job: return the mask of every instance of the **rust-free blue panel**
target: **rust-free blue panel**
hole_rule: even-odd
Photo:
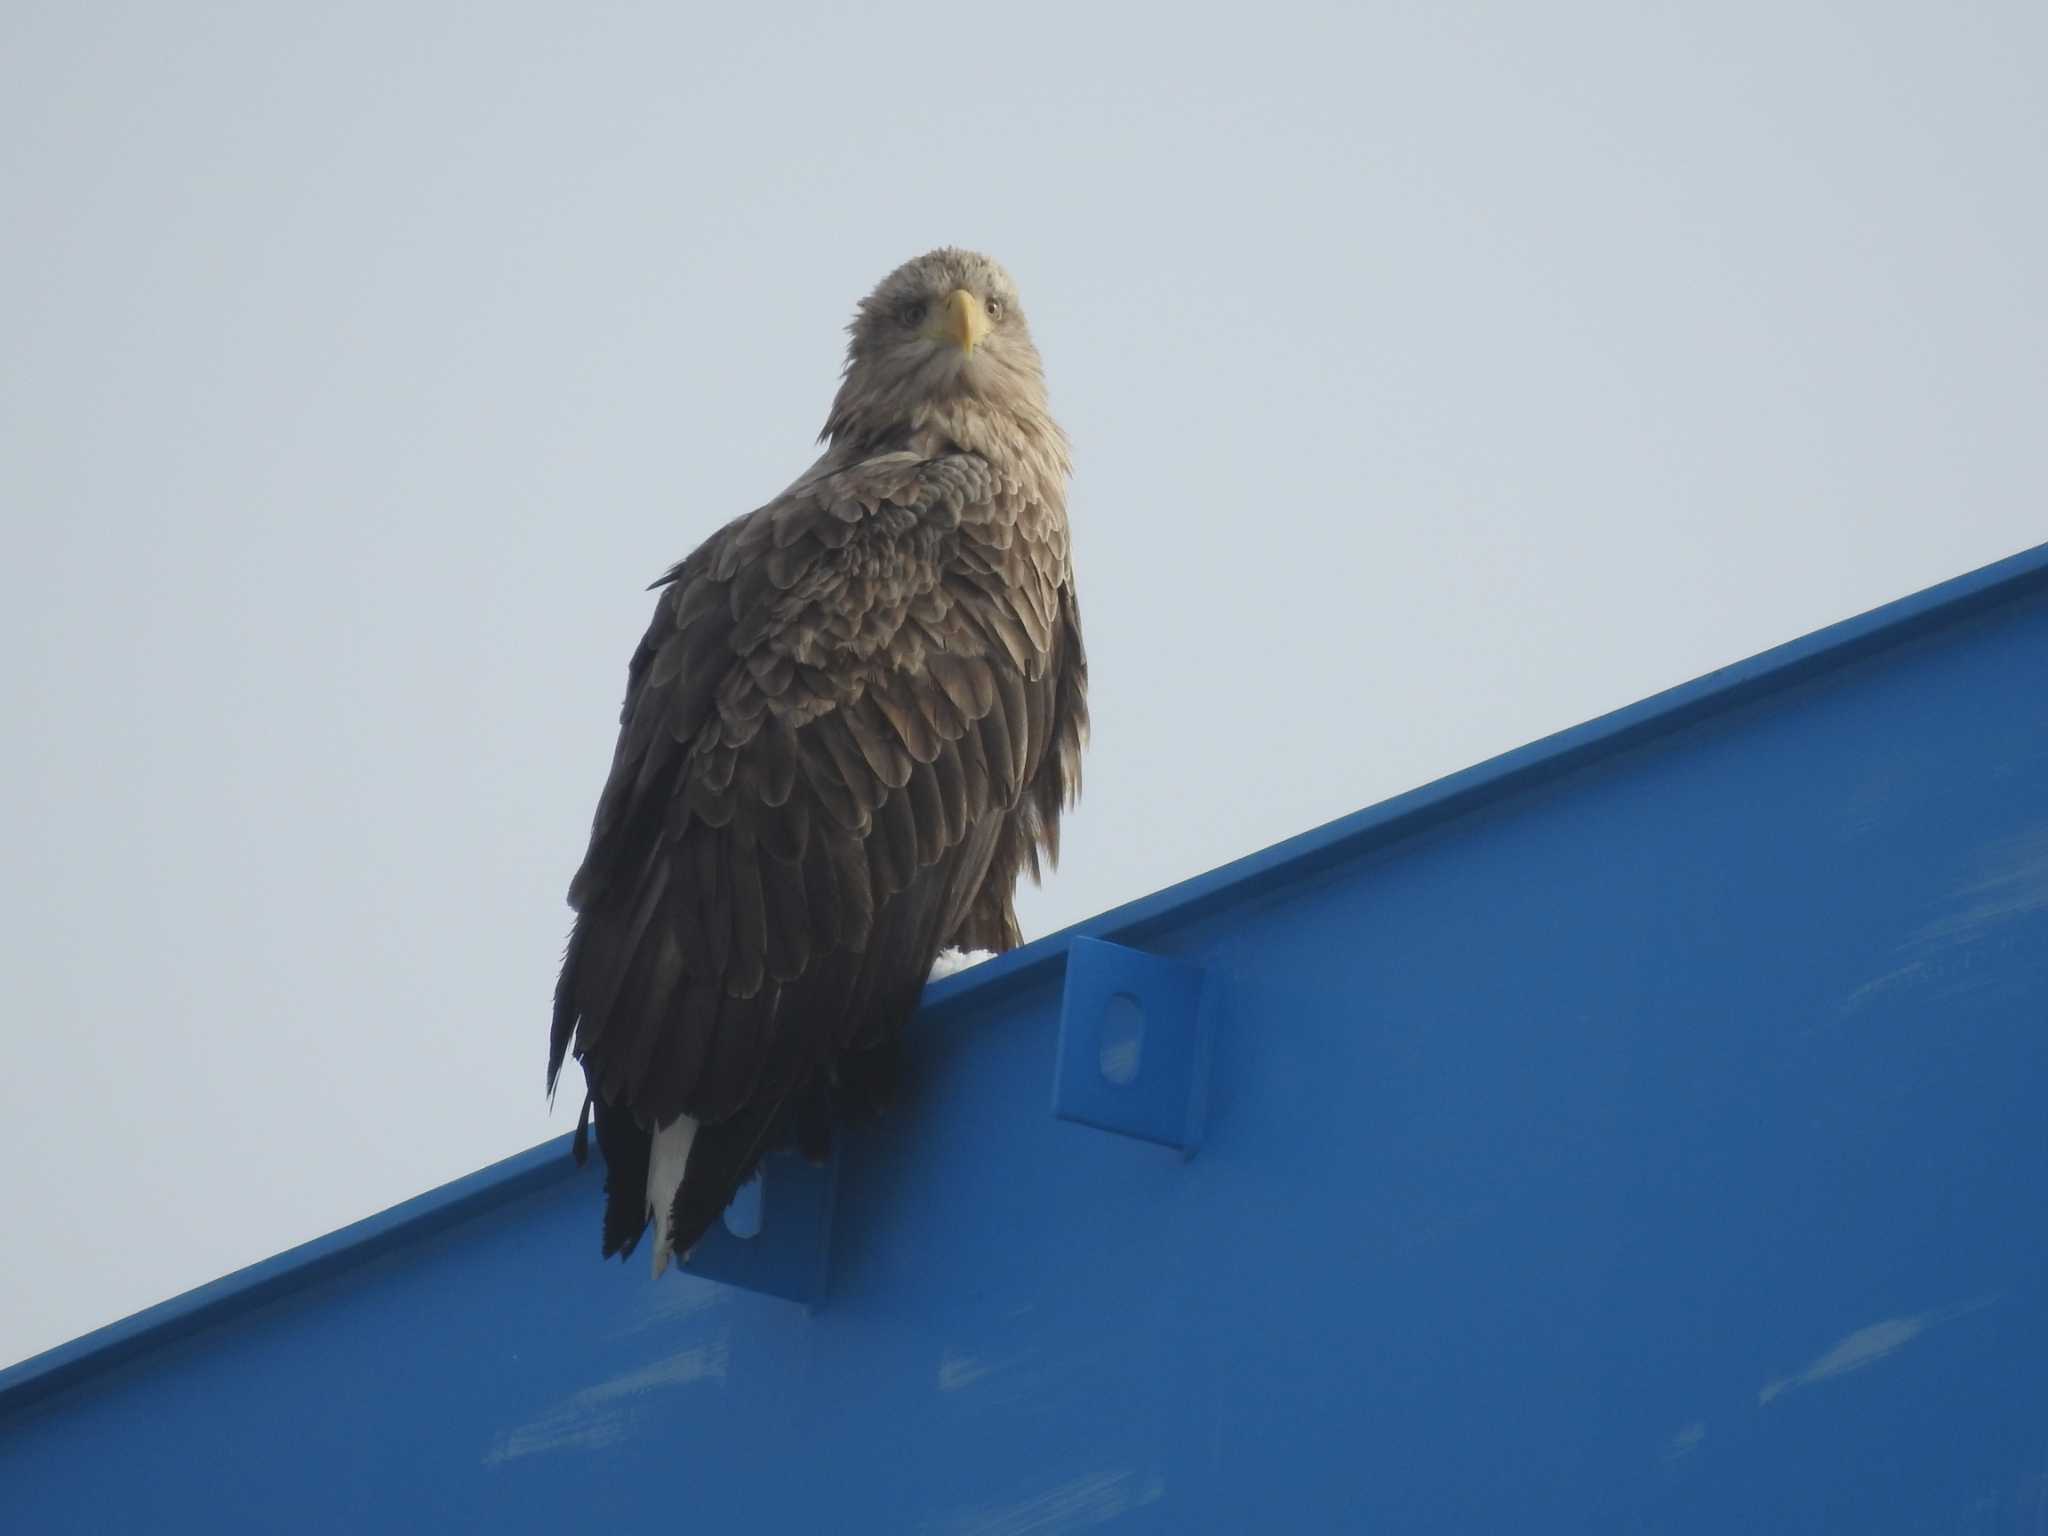
[[[1221,988],[1198,1156],[1055,1118],[1049,1108],[1062,998],[1058,940],[937,989],[917,1029],[919,1080],[908,1104],[845,1149],[824,1307],[597,1263],[598,1171],[570,1172],[561,1143],[383,1237],[325,1268],[130,1340],[129,1353],[15,1374],[0,1399],[0,1473],[7,1529],[473,1527],[579,1530],[614,1519],[731,1529],[971,1532],[1329,1530],[2020,1532],[2048,1515],[2048,594],[2035,575],[1750,691],[1637,728],[1409,823],[1086,927],[1198,967]]]

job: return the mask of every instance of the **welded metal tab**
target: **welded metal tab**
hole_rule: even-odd
[[[1191,1156],[1202,1141],[1216,1000],[1214,980],[1200,967],[1101,941],[1077,937],[1068,953],[1055,1073],[1053,1111],[1060,1118],[1173,1147]]]
[[[840,1154],[836,1144],[824,1166],[813,1165],[794,1152],[776,1152],[765,1158],[758,1172],[735,1196],[720,1221],[712,1225],[693,1250],[684,1273],[810,1305],[822,1303],[828,1286],[831,1228],[836,1199]]]

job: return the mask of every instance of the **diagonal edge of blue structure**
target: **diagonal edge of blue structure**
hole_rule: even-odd
[[[1368,851],[1409,837],[1623,751],[2041,590],[2048,589],[2048,544],[2042,544],[1752,656],[1577,726],[1565,729],[1091,918],[928,987],[923,1005],[927,1013],[980,990],[1043,971],[1062,960],[1069,940],[1080,937],[1128,943]]]
[[[143,1352],[194,1333],[216,1321],[371,1260],[409,1241],[417,1233],[476,1215],[575,1173],[569,1149],[573,1137],[565,1134],[340,1229],[246,1267],[0,1371],[0,1417]]]
[[[1724,711],[2048,588],[2048,544],[2043,544],[1766,651],[1573,728],[1557,733],[1117,908],[930,985],[923,998],[926,1014],[943,1011],[962,1000],[1041,976],[1064,959],[1074,938],[1130,942],[1423,831]],[[565,1134],[375,1215],[223,1277],[0,1371],[0,1418],[150,1349],[192,1334],[217,1321],[371,1260],[426,1232],[471,1217],[575,1174]]]

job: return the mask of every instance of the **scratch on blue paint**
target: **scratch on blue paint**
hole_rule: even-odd
[[[955,1353],[949,1349],[942,1355],[937,1372],[937,1385],[942,1392],[958,1390],[989,1374],[996,1367],[979,1357]]]
[[[1901,950],[1905,962],[1857,987],[1843,1001],[1838,1012],[1845,1018],[1903,989],[1933,988],[1940,996],[1958,996],[1991,985],[2011,985],[2010,967],[1986,968],[1982,947],[2013,932],[2013,924],[2048,913],[2048,822],[2041,822],[1979,848],[1967,876],[1950,888],[1940,904],[1944,909],[1907,936]]]
[[[1707,1432],[1704,1421],[1694,1421],[1685,1425],[1667,1439],[1661,1453],[1662,1460],[1668,1464],[1675,1464],[1693,1455],[1705,1441]]]
[[[722,1334],[716,1339],[675,1353],[636,1370],[579,1391],[534,1420],[499,1435],[483,1459],[490,1466],[536,1453],[603,1447],[623,1437],[629,1429],[635,1400],[657,1389],[709,1380],[723,1382],[727,1376],[730,1354],[729,1335]]]
[[[606,1335],[614,1340],[639,1333],[658,1324],[670,1324],[728,1301],[733,1293],[729,1288],[712,1281],[690,1275],[685,1271],[678,1274],[672,1283],[647,1285],[640,1288],[641,1305],[637,1313]]]
[[[1758,1393],[1758,1404],[1766,1405],[1787,1392],[1856,1371],[1879,1362],[1932,1327],[1990,1306],[1996,1297],[1975,1299],[1943,1310],[1883,1320],[1851,1332],[1800,1371],[1767,1383]]]
[[[1951,897],[1957,909],[1923,926],[1913,938],[1916,943],[1928,945],[1975,942],[1996,927],[2017,918],[2048,911],[2048,821],[1987,846],[1978,857],[1975,877],[1956,888]]]
[[[928,1536],[1056,1536],[1104,1524],[1134,1510],[1154,1503],[1164,1496],[1165,1484],[1159,1473],[1142,1474],[1134,1469],[1110,1469],[1067,1480],[1013,1502],[973,1506],[921,1527]]]

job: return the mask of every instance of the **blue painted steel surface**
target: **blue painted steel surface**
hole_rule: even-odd
[[[11,1530],[471,1527],[578,1530],[615,1517],[716,1528],[968,1532],[1333,1530],[2033,1532],[2048,1516],[2048,548],[1727,671],[1084,925],[1081,932],[1181,960],[1225,981],[1202,1154],[1193,1159],[1048,1114],[1067,934],[933,987],[916,1029],[917,1089],[893,1118],[849,1141],[840,1171],[828,1302],[814,1310],[707,1281],[597,1263],[598,1178],[554,1144],[0,1376],[0,1524]]]

